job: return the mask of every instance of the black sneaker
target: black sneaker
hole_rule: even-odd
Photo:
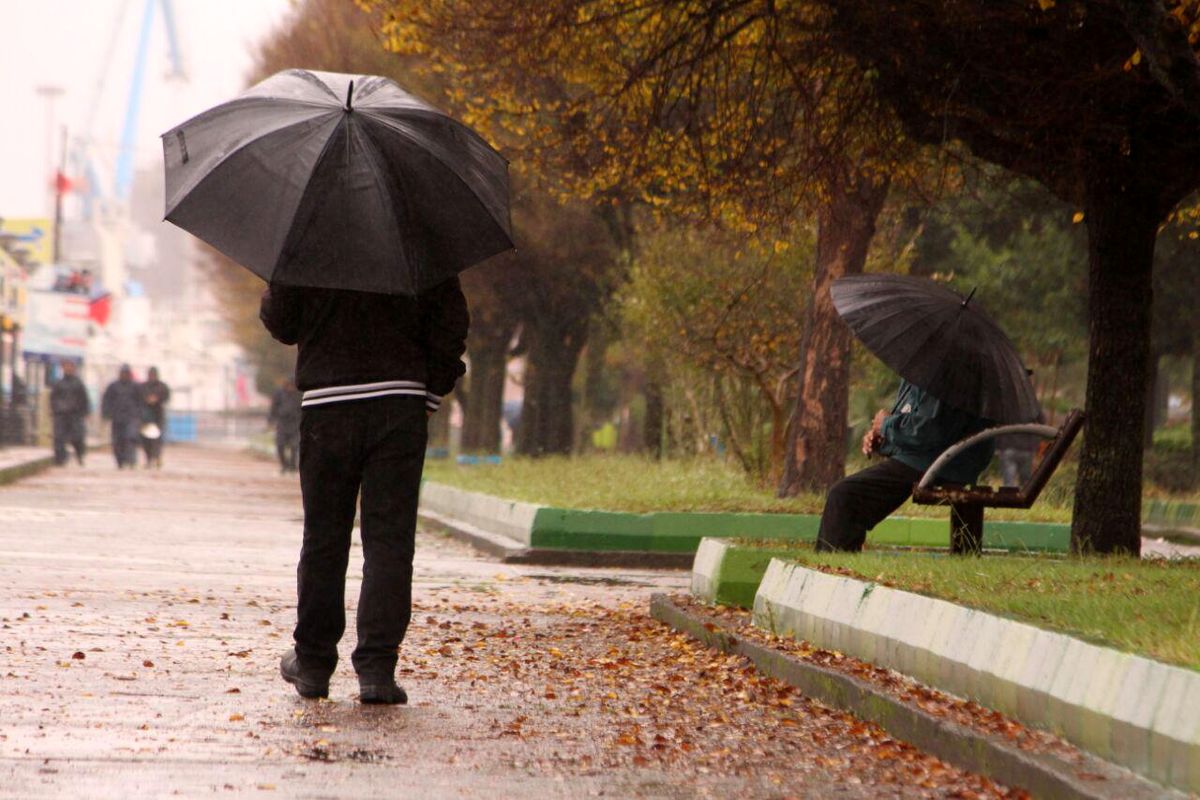
[[[324,698],[328,696],[329,686],[328,676],[320,676],[312,670],[305,670],[300,664],[295,649],[289,651],[281,658],[280,671],[284,680],[294,685],[300,696],[306,698]]]
[[[405,690],[391,677],[360,676],[359,680],[360,690],[360,702],[367,704],[407,704],[408,699]]]

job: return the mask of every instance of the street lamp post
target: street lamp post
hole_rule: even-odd
[[[49,85],[40,85],[35,88],[37,93],[46,103],[46,122],[45,173],[48,177],[53,174],[54,166],[54,134],[55,124],[54,107],[56,99],[65,93],[61,86]],[[50,208],[52,200],[51,187],[56,185],[57,181],[46,182],[47,195],[45,199],[46,207]]]

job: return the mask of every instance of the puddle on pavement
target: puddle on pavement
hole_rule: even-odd
[[[632,579],[607,576],[603,577],[596,577],[567,574],[563,575],[541,574],[528,574],[527,578],[549,583],[614,586],[650,586],[654,585],[644,581]]]

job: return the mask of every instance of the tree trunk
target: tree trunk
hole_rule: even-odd
[[[1158,358],[1152,353],[1148,361],[1146,380],[1143,434],[1143,449],[1152,449],[1154,432],[1158,425],[1157,414],[1157,404],[1159,377]]]
[[[1140,554],[1140,524],[1146,393],[1151,349],[1152,262],[1158,221],[1153,210],[1158,203],[1131,190],[1119,166],[1103,163],[1090,175],[1084,198],[1089,237],[1089,360],[1086,397],[1087,425],[1082,448],[1074,505],[1071,544],[1072,552]]]
[[[439,410],[429,418],[428,427],[428,448],[433,449],[444,449],[448,451],[450,446],[450,428],[451,406],[454,401],[453,398],[446,398]]]
[[[663,454],[664,410],[664,402],[662,385],[658,376],[658,365],[653,361],[647,365],[647,373],[643,391],[645,399],[645,418],[643,428],[643,446],[647,454],[655,460],[661,459]]]
[[[583,366],[583,387],[580,409],[579,429],[576,433],[576,447],[581,448],[588,443],[592,432],[610,422],[617,402],[615,386],[619,378],[611,373],[606,362],[609,340],[609,329],[602,321],[593,320],[582,356]]]
[[[512,328],[506,328],[473,338],[468,349],[469,371],[469,385],[463,409],[462,450],[469,453],[499,453],[501,444],[501,425],[503,405],[503,397],[509,346],[512,334]]]
[[[818,211],[818,232],[815,271],[802,340],[798,395],[787,427],[787,452],[777,491],[779,496],[793,496],[807,490],[824,490],[843,477],[845,469],[850,352],[850,333],[839,320],[830,295],[830,286],[837,277],[861,273],[888,189],[887,180],[877,182],[859,174],[852,185],[831,185],[829,202]]]
[[[1200,314],[1193,314],[1192,351],[1192,373],[1191,440],[1192,482],[1193,488],[1200,487]]]
[[[546,326],[531,333],[524,382],[525,391],[517,440],[517,451],[523,455],[571,454],[574,426],[572,395],[572,380],[586,336],[587,320],[571,322],[565,331]]]

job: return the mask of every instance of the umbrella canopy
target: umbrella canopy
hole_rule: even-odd
[[[512,247],[506,161],[477,134],[383,78],[288,69],[269,78],[230,101],[210,109],[163,134],[166,181],[166,219],[187,230],[269,282],[301,286],[350,289],[395,294],[415,294],[441,282],[473,264]]]
[[[855,275],[835,280],[830,290],[835,308],[858,339],[896,373],[949,405],[998,423],[1019,423],[1036,421],[1041,411],[1027,372],[1010,339],[971,299],[924,278],[893,275]]]

